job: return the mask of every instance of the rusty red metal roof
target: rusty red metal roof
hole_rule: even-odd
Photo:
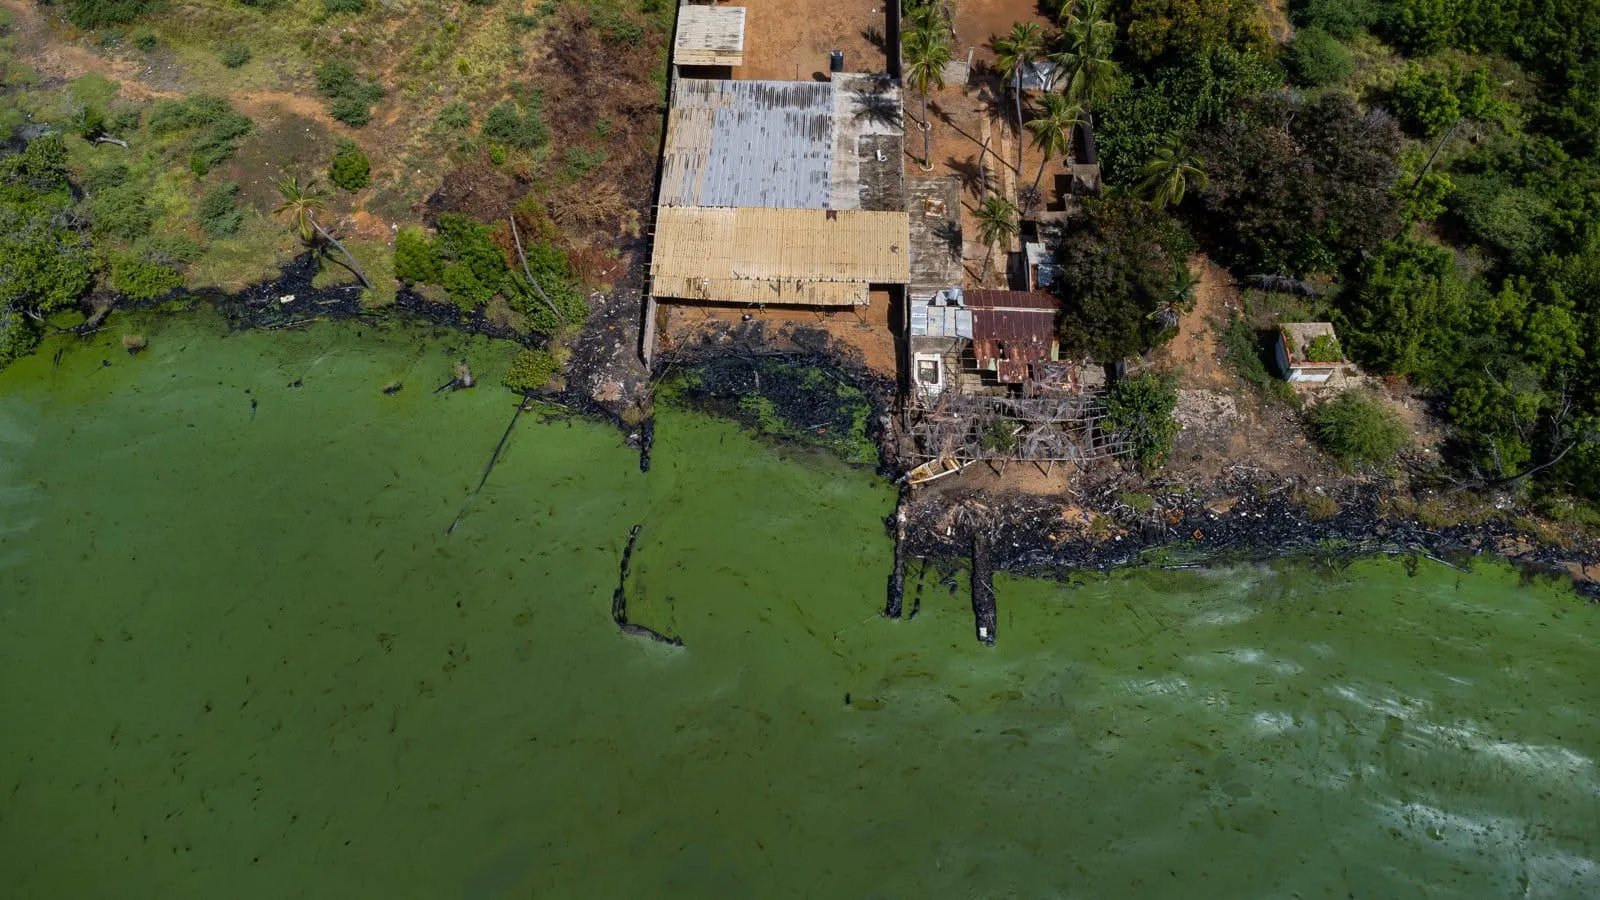
[[[997,309],[1042,310],[1053,313],[1059,308],[1059,301],[1053,294],[1043,291],[968,290],[964,292],[964,304],[973,309]]]
[[[1021,383],[1026,380],[1029,363],[1049,359],[1056,339],[1056,328],[1054,298],[1047,294],[1019,292],[986,291],[965,293],[973,320],[973,354],[980,369],[994,367],[1001,383]],[[1049,300],[1050,306],[1014,306],[1013,301],[1039,303],[1041,298]],[[972,302],[974,293],[984,294],[983,302],[996,304],[991,306],[979,306]]]

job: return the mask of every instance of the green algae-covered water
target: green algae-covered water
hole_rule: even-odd
[[[882,481],[824,458],[770,450],[723,422],[666,410],[648,476],[610,428],[525,416],[457,530],[446,533],[514,409],[503,390],[433,394],[463,353],[489,383],[510,358],[505,347],[396,326],[322,325],[305,332],[231,335],[199,316],[140,324],[151,350],[133,360],[115,343],[53,345],[0,377],[0,882],[17,898],[1202,897],[1600,897],[1600,612],[1557,585],[1522,585],[1509,570],[1487,564],[1476,574],[1368,562],[1333,577],[1286,566],[1090,579],[1080,586],[1001,580],[1001,643],[991,651],[974,641],[967,597],[929,580],[915,621],[879,619],[891,552],[881,521],[894,497]],[[684,640],[680,650],[621,634],[608,616],[627,530],[643,523],[629,586],[631,618]]]

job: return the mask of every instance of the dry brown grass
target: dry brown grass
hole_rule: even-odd
[[[600,231],[612,235],[620,233],[620,223],[630,207],[616,184],[606,179],[590,183],[578,183],[559,188],[550,193],[547,204],[550,219],[564,231],[573,234]]]

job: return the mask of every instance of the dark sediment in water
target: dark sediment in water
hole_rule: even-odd
[[[624,633],[648,638],[657,642],[676,647],[684,646],[680,638],[668,636],[648,627],[632,623],[628,620],[626,589],[626,582],[631,569],[631,559],[643,524],[636,524],[631,529],[620,561],[618,584],[613,594],[611,614],[614,621]]]
[[[997,637],[997,603],[993,583],[994,570],[991,561],[989,537],[983,530],[974,530],[971,542],[972,547],[971,562],[972,566],[971,591],[977,638],[986,645],[993,646]]]

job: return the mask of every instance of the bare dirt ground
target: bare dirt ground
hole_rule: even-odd
[[[886,292],[873,292],[870,306],[840,308],[831,311],[794,308],[757,308],[734,310],[727,307],[684,304],[665,304],[661,305],[660,348],[666,354],[676,347],[700,343],[719,331],[731,320],[757,321],[767,324],[771,333],[777,333],[782,325],[798,325],[821,330],[861,354],[863,363],[874,373],[887,378],[896,378],[898,367],[896,337],[901,329],[897,311]]]
[[[881,72],[887,70],[882,38],[887,13],[881,2],[862,0],[850,4],[825,0],[790,0],[784,3],[747,5],[744,64],[733,69],[735,80],[776,80],[805,81],[825,79],[830,65],[830,50],[844,51],[846,72]]]

